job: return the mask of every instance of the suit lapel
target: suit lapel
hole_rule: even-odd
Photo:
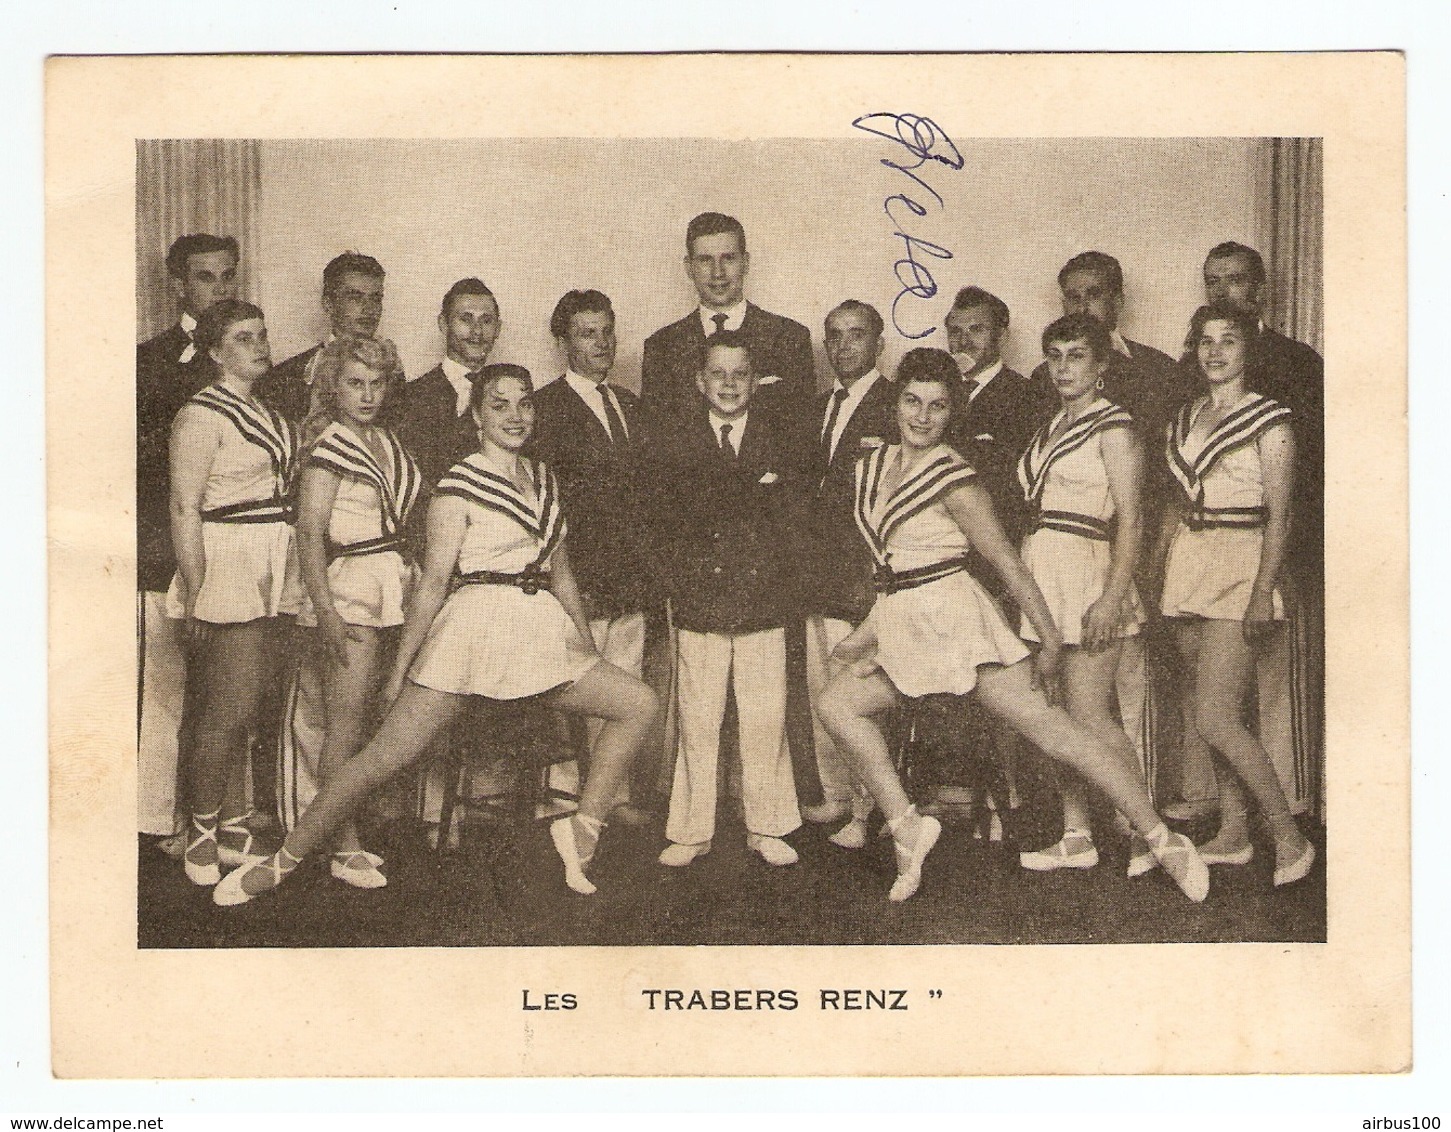
[[[584,430],[593,447],[607,449],[611,449],[611,439],[593,409],[566,378],[562,377],[557,380],[564,382],[566,402],[570,407],[569,411],[573,417],[575,426]],[[578,440],[583,441],[586,437],[580,436]]]

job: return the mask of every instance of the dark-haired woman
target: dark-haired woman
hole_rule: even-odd
[[[975,694],[980,702],[1054,759],[1064,762],[1105,792],[1143,836],[1155,857],[1192,901],[1206,898],[1209,876],[1190,841],[1164,827],[1135,768],[1045,697],[1041,684],[1057,679],[1063,641],[1039,590],[1004,535],[971,466],[941,440],[959,397],[957,370],[950,354],[920,347],[906,354],[896,374],[901,444],[885,446],[858,462],[856,478],[856,520],[877,564],[878,600],[866,620],[835,652],[849,667],[831,682],[818,705],[818,715],[886,816],[897,854],[898,874],[888,898],[906,901],[919,887],[923,861],[941,833],[936,819],[918,814],[902,787],[876,718],[903,699],[936,693]],[[980,552],[1002,577],[1042,643],[1033,661],[994,603],[965,570],[967,554]]]
[[[1244,783],[1276,840],[1274,885],[1290,884],[1309,874],[1315,847],[1299,832],[1268,754],[1256,736],[1244,726],[1242,715],[1257,642],[1273,622],[1285,619],[1278,585],[1290,527],[1295,448],[1287,407],[1245,388],[1245,369],[1249,346],[1258,330],[1256,319],[1227,304],[1212,304],[1195,311],[1188,340],[1208,390],[1181,409],[1168,432],[1166,457],[1181,494],[1178,506],[1167,515],[1160,546],[1168,545],[1161,606],[1164,616],[1176,619],[1176,640],[1192,673],[1193,722],[1199,734],[1221,758],[1221,824],[1218,834],[1200,850],[1208,864],[1243,865],[1252,859]]]
[[[210,307],[198,321],[194,342],[218,366],[218,377],[189,400],[173,421],[170,444],[172,538],[179,568],[167,596],[168,616],[185,620],[199,702],[189,706],[196,723],[188,729],[184,753],[185,794],[190,813],[183,862],[187,877],[198,885],[216,885],[222,865],[235,866],[254,860],[247,818],[248,741],[272,673],[283,618],[297,613],[302,595],[287,497],[295,454],[295,439],[288,422],[254,397],[254,387],[271,366],[263,311],[243,301],[225,300]]]
[[[584,895],[596,891],[585,873],[611,805],[656,713],[656,697],[642,682],[601,660],[594,648],[565,547],[566,528],[552,471],[520,454],[533,432],[533,383],[527,370],[513,365],[491,365],[482,370],[471,392],[471,409],[480,434],[480,450],[452,468],[441,481],[429,508],[426,557],[383,697],[392,707],[369,744],[325,784],[276,854],[256,866],[232,874],[213,894],[218,904],[240,904],[280,885],[302,860],[321,849],[369,792],[423,755],[436,735],[457,717],[470,694],[504,701],[543,694],[555,709],[605,719],[576,813],[552,823],[551,838],[564,866],[567,886]]]
[[[404,525],[423,485],[417,464],[394,435],[377,422],[392,388],[403,380],[396,348],[387,340],[339,337],[324,345],[313,364],[312,409],[303,426],[304,455],[299,487],[297,524],[299,559],[307,594],[297,624],[314,629],[318,645],[311,663],[319,663],[325,708],[325,728],[317,768],[319,781],[326,781],[361,748],[371,730],[391,631],[401,624],[415,572],[405,553]],[[386,885],[381,858],[363,849],[353,820],[347,820],[337,831],[330,860],[331,875],[354,887],[374,888]],[[298,797],[304,808],[311,797]]]

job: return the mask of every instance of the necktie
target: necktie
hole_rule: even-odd
[[[711,316],[715,326],[712,336],[720,333],[725,330],[725,325],[728,320],[728,315],[721,313],[717,313]]]
[[[601,381],[596,387],[603,403],[607,424],[607,428],[613,443],[621,443],[628,439],[628,432],[624,423],[614,404],[614,400],[608,389],[607,383]]]
[[[848,390],[844,388],[839,388],[833,394],[832,401],[821,438],[821,444],[823,459],[823,464],[829,464],[833,453],[833,438],[842,406],[848,395]]]
[[[731,443],[730,438],[733,426],[729,423],[723,423],[720,429],[720,447],[723,454],[729,461],[734,461],[736,454],[734,447]]]

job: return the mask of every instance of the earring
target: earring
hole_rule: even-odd
[[[1096,382],[1095,389],[1101,393],[1104,389],[1104,381],[1102,377],[1099,377]]]

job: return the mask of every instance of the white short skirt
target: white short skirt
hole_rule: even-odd
[[[285,523],[202,523],[205,574],[194,607],[194,616],[201,621],[218,624],[243,623],[266,617],[297,614],[304,598],[295,546],[295,528]],[[166,616],[179,619],[185,616],[180,573],[174,576],[166,598]]]
[[[328,581],[334,607],[344,622],[351,625],[381,628],[401,625],[404,620],[404,609],[418,572],[396,550],[372,554],[340,557],[328,564]],[[297,624],[310,627],[317,625],[316,614],[310,598],[304,595]]]
[[[984,664],[1012,665],[1030,655],[1028,649],[1011,629],[998,606],[967,572],[961,570],[938,581],[879,597],[867,619],[878,641],[874,659],[901,694],[912,698],[938,693],[964,695],[977,686],[977,668]]]
[[[1212,528],[1196,531],[1181,523],[1173,538],[1167,560],[1161,609],[1165,616],[1242,620],[1248,607],[1263,545],[1263,531],[1258,529]],[[1273,593],[1273,617],[1282,620],[1285,615],[1281,593]]]
[[[598,662],[599,657],[586,643],[557,599],[545,590],[531,595],[512,585],[466,585],[452,594],[438,614],[409,672],[410,681],[440,691],[506,700],[528,697],[578,680]]]
[[[1111,543],[1041,527],[1032,533],[1024,543],[1022,554],[1024,563],[1040,590],[1066,645],[1080,645],[1082,641],[1082,621],[1087,611],[1102,596],[1107,584],[1112,558]],[[1146,617],[1135,587],[1131,585],[1117,635],[1121,638],[1136,635]],[[1036,641],[1040,638],[1025,615],[1021,622],[1021,635],[1025,640]]]

